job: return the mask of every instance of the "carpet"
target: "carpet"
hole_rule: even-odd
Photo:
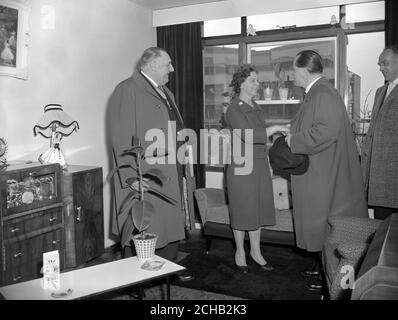
[[[313,259],[301,253],[295,248],[278,246],[270,246],[262,245],[262,251],[264,258],[276,268],[272,271],[263,271],[249,265],[250,269],[249,274],[243,274],[236,270],[234,259],[234,245],[232,240],[226,239],[214,239],[209,254],[205,254],[205,245],[204,240],[198,241],[187,241],[181,249],[190,254],[178,263],[191,271],[195,276],[194,280],[187,282],[183,282],[176,280],[174,284],[185,287],[200,290],[239,297],[244,299],[261,300],[321,300],[321,292],[310,291],[305,287],[309,280],[300,274],[301,270],[308,269],[313,263]]]

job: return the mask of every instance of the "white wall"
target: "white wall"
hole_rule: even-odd
[[[131,75],[136,61],[145,48],[156,44],[156,33],[152,25],[152,12],[127,0],[35,0],[31,2],[30,27],[30,41],[28,55],[28,80],[22,80],[0,75],[0,136],[6,139],[9,146],[8,161],[36,160],[39,154],[49,147],[49,141],[40,136],[33,137],[33,127],[43,113],[43,107],[49,103],[60,103],[71,117],[79,122],[80,130],[65,138],[62,145],[67,161],[71,164],[102,166],[104,174],[104,213],[105,245],[109,246],[114,242],[109,238],[110,204],[110,189],[105,179],[109,169],[106,147],[105,124],[106,107],[110,95],[117,83]],[[55,28],[51,30],[41,29],[41,9],[43,5],[53,6],[55,14]]]
[[[229,0],[224,1],[179,7],[166,9],[154,10],[153,15],[153,26],[159,26],[168,25],[208,20],[228,18],[277,12],[291,11],[344,4],[367,2],[371,2],[376,0],[287,0]]]

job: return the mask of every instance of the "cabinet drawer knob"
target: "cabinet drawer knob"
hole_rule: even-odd
[[[61,240],[53,240],[52,243],[54,245],[58,244],[60,241]]]
[[[76,216],[77,221],[81,221],[82,207],[80,206],[78,207],[77,208],[77,218]]]
[[[17,276],[13,278],[13,281],[17,281],[23,278],[21,277],[23,276]]]
[[[22,253],[20,252],[16,253],[14,255],[15,259],[16,258],[22,255]]]
[[[11,233],[14,233],[20,230],[21,229],[17,227],[12,229],[11,228]]]
[[[49,222],[53,222],[57,220],[57,217],[51,217],[49,220]]]

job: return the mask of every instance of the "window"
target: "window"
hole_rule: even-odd
[[[237,18],[233,18],[223,19],[204,21],[204,37],[208,37],[224,35],[240,34],[241,32],[241,19],[242,18],[238,17]]]
[[[299,109],[305,89],[295,86],[294,82],[293,61],[299,51],[306,50],[313,50],[317,52],[322,56],[324,64],[324,74],[333,84],[337,84],[336,51],[336,38],[323,38],[321,39],[311,39],[268,43],[248,44],[248,62],[255,66],[259,76],[260,88],[257,99],[258,104],[262,106],[267,116],[267,122],[273,124],[290,122]]]
[[[385,5],[384,1],[379,1],[377,2],[363,3],[346,5],[346,22],[349,23],[383,20],[385,19]]]
[[[333,14],[338,20],[339,14],[339,7],[337,6],[332,7],[320,8],[296,11],[281,12],[275,13],[250,16],[247,17],[247,25],[251,24],[257,31],[264,30],[268,30],[277,29],[283,27],[295,25],[296,27],[300,27],[304,26],[326,24],[330,23]]]
[[[350,80],[350,85],[348,95],[348,110],[356,121],[357,143],[361,146],[364,135],[367,131],[372,111],[375,93],[377,88],[384,84],[384,79],[379,69],[378,63],[378,58],[384,47],[384,32],[372,32],[374,33],[354,34],[348,36],[347,55],[347,67]]]
[[[205,105],[204,120],[205,128],[209,129],[214,128],[219,129],[223,127],[223,112],[226,105],[228,105],[229,99],[229,85],[232,79],[232,77],[238,65],[238,54],[239,50],[238,43],[234,45],[216,46],[205,47],[204,52],[204,97]]]

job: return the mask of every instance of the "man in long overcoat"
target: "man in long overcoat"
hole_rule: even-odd
[[[110,122],[114,165],[126,163],[128,157],[121,157],[122,151],[132,146],[133,137],[138,138],[144,150],[155,141],[145,141],[145,136],[148,130],[154,129],[161,130],[164,134],[166,144],[165,149],[179,148],[176,144],[176,132],[184,128],[184,124],[173,95],[165,85],[169,79],[169,73],[174,71],[169,55],[161,48],[152,47],[145,50],[140,59],[138,70],[129,78],[117,85],[110,100]],[[151,168],[158,168],[167,179],[159,191],[176,201],[175,206],[146,192],[146,200],[149,200],[156,209],[147,233],[155,233],[158,237],[155,253],[170,260],[177,258],[178,242],[185,238],[185,228],[188,219],[191,229],[194,222],[193,211],[189,210],[189,220],[184,209],[183,170],[189,168],[183,167],[175,158],[172,164],[167,156],[157,160],[163,160],[164,164],[152,164],[142,161],[143,170],[144,172]],[[120,208],[121,203],[129,191],[125,183],[126,178],[133,176],[134,172],[130,169],[121,169],[119,176],[115,174],[114,185],[114,194],[116,202],[112,220],[112,232],[116,235],[120,235],[121,229],[128,213],[117,216],[116,210]],[[176,128],[172,131],[169,121],[174,121]],[[169,144],[173,142],[173,147]]]
[[[310,252],[321,252],[328,230],[327,217],[338,216],[367,217],[368,215],[358,153],[345,106],[338,92],[326,78],[322,76],[323,68],[322,59],[319,54],[311,50],[301,51],[296,57],[293,64],[296,85],[305,88],[306,95],[298,112],[291,123],[291,131],[286,139],[293,153],[305,154],[309,155],[309,167],[307,172],[302,175],[292,175],[291,179],[294,223],[297,246]]]
[[[387,83],[376,91],[371,121],[362,149],[361,160],[362,170],[368,199],[368,203],[374,210],[374,217],[378,219],[384,219],[394,212],[398,212],[398,124],[398,46],[395,45],[384,49],[379,58],[378,63],[385,79]]]

